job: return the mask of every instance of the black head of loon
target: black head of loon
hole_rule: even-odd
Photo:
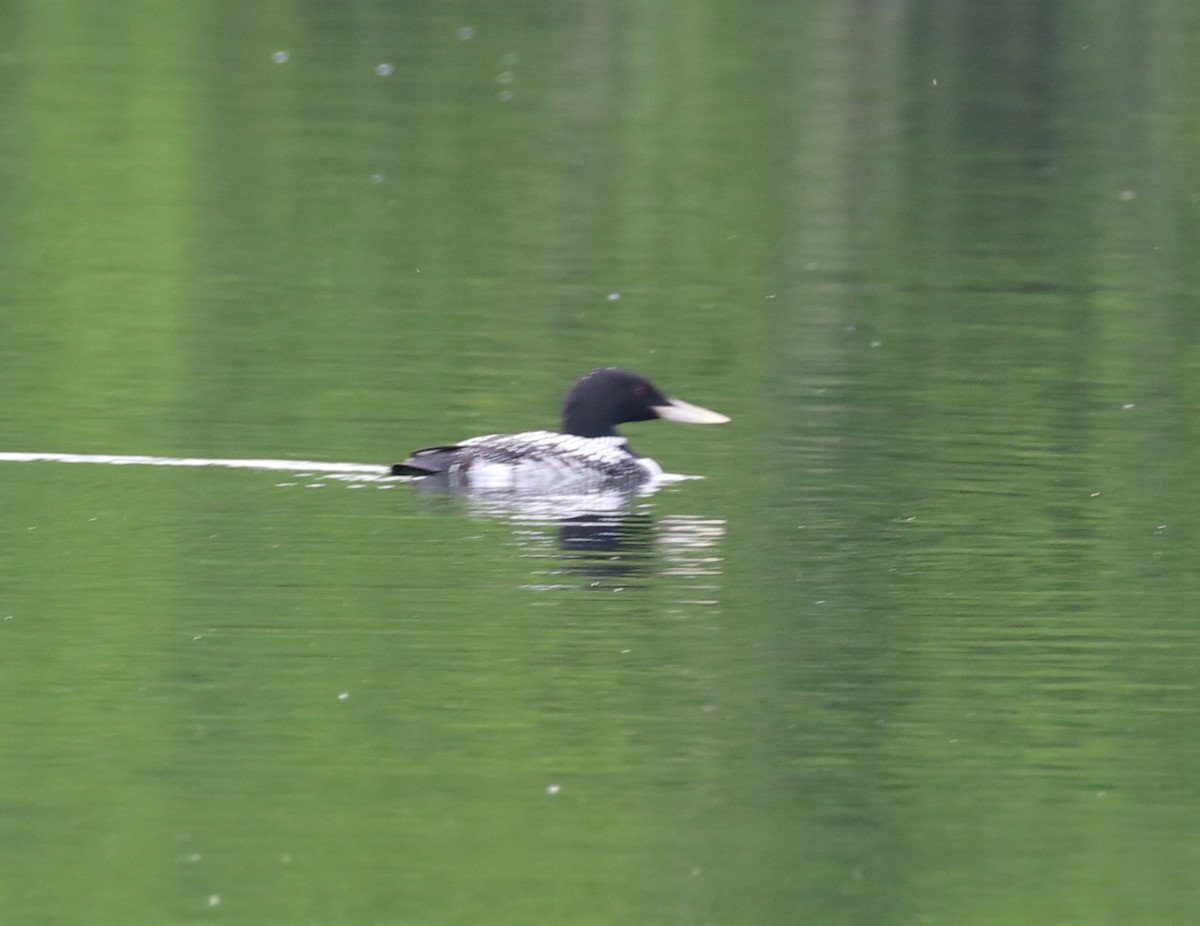
[[[562,432],[586,438],[617,436],[616,426],[623,423],[649,420],[657,418],[687,423],[722,423],[730,421],[726,416],[664,395],[647,379],[632,372],[616,368],[604,368],[591,371],[576,382],[567,393],[562,410]]]

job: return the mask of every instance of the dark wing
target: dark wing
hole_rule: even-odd
[[[404,461],[391,467],[392,475],[422,476],[446,472],[463,462],[466,448],[458,445],[447,445],[417,450]]]

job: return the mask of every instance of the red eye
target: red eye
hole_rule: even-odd
[[[637,386],[633,388],[632,392],[635,397],[640,397],[644,396],[646,392],[645,387],[641,386]]]

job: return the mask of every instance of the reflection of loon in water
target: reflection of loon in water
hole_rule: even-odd
[[[632,506],[641,493],[631,490],[545,496],[506,492],[462,492],[439,478],[413,480],[412,487],[418,495],[431,501],[454,501],[474,517],[507,522],[514,527],[519,544],[528,557],[554,557],[557,570],[574,575],[633,579],[653,573],[656,548],[654,516],[645,508]]]
[[[563,573],[596,579],[623,579],[626,586],[632,580],[652,574],[655,566],[654,557],[655,550],[654,521],[649,513],[638,512],[612,516],[599,515],[583,516],[560,522],[557,526],[560,565]]]
[[[639,492],[589,493],[571,496],[529,496],[507,492],[485,493],[463,493],[437,480],[415,480],[412,485],[417,494],[432,501],[445,501],[475,517],[505,522],[512,527],[523,557],[546,562],[546,568],[533,569],[538,580],[524,587],[540,591],[571,588],[617,590],[650,584],[655,578],[667,575],[682,579],[698,591],[721,573],[719,548],[725,531],[725,521],[678,514],[656,516],[652,503],[638,500]]]
[[[668,575],[682,581],[698,593],[697,600],[707,598],[721,572],[720,545],[724,535],[724,521],[685,515],[669,515],[659,518],[645,510],[618,515],[580,518],[541,527],[531,524],[518,532],[520,545],[526,557],[545,560],[549,568],[535,571],[542,580],[526,588],[542,591],[569,588],[580,588],[610,591],[647,586]]]

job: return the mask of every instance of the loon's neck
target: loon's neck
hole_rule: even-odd
[[[562,423],[562,433],[586,438],[615,437],[621,436],[616,430],[614,425],[607,417],[594,414],[588,414],[575,409],[564,412]]]

